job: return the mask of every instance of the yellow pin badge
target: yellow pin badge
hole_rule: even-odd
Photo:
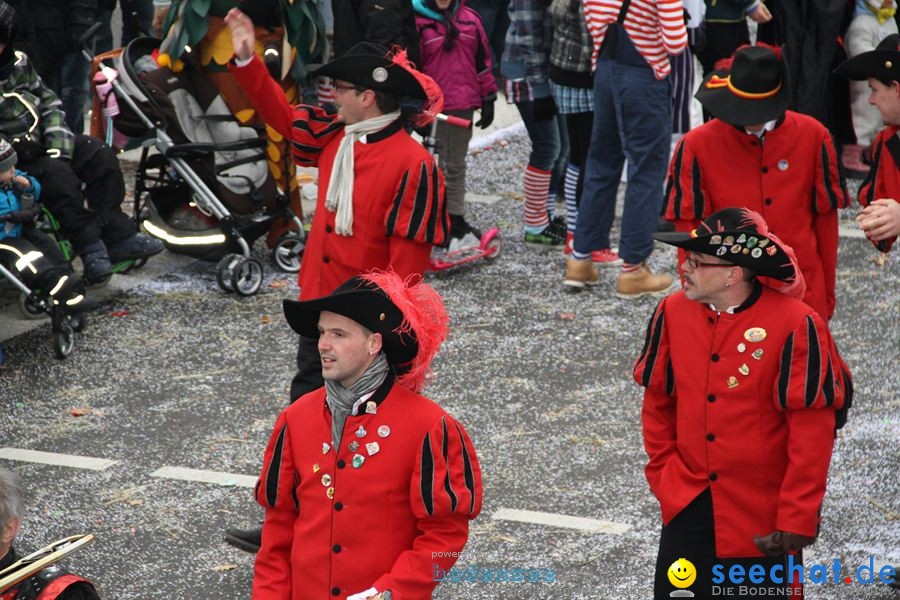
[[[744,333],[744,339],[750,342],[758,343],[763,341],[767,337],[767,333],[765,329],[761,327],[754,327],[747,329]]]

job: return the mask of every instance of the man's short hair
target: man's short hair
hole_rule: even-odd
[[[12,518],[21,519],[24,508],[24,493],[20,477],[12,471],[4,467],[0,467],[0,525],[4,525]]]
[[[387,114],[399,110],[400,106],[400,100],[398,96],[381,91],[372,90],[375,95],[375,99],[376,105],[382,114]]]

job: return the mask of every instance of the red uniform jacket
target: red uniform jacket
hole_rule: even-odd
[[[724,558],[762,556],[752,538],[777,530],[812,536],[817,535],[817,520],[824,493],[834,437],[835,410],[843,405],[849,377],[823,319],[807,305],[760,285],[735,314],[718,314],[705,304],[689,300],[679,291],[659,303],[649,325],[645,345],[633,371],[636,381],[645,388],[643,412],[644,445],[650,460],[645,470],[651,489],[660,504],[664,523],[668,523],[703,490],[711,487],[717,555]]]
[[[412,274],[424,275],[432,245],[443,242],[449,230],[449,220],[444,202],[443,176],[429,153],[404,131],[399,120],[381,131],[367,135],[366,143],[358,142],[354,148],[353,235],[344,237],[334,232],[335,214],[324,207],[334,159],[343,133],[343,125],[321,108],[302,105],[291,107],[257,56],[250,63],[243,67],[229,66],[248,97],[268,125],[290,140],[293,157],[298,166],[319,167],[317,204],[299,275],[300,297],[304,300],[325,296],[350,277],[372,269],[392,269],[404,278]]]
[[[838,240],[838,209],[849,206],[849,198],[839,172],[835,149],[827,129],[812,117],[787,110],[782,122],[765,134],[763,142],[739,128],[715,119],[687,133],[676,148],[669,170],[666,191],[665,219],[675,222],[677,231],[691,231],[704,218],[718,210],[731,207],[746,207],[761,214],[772,231],[794,249],[807,285],[805,301],[827,321],[833,313],[835,305],[834,291]]]
[[[899,128],[895,126],[888,126],[877,135],[872,145],[872,150],[873,159],[871,168],[866,179],[860,187],[858,199],[861,206],[868,206],[875,200],[888,197],[900,203],[900,139],[898,135]],[[889,251],[896,238],[881,241],[873,242],[877,248],[883,252]]]
[[[380,591],[391,589],[395,600],[429,599],[435,586],[433,568],[449,570],[467,541],[469,520],[475,518],[481,509],[481,474],[474,448],[464,428],[434,402],[393,383],[390,377],[370,399],[377,403],[377,413],[348,416],[337,454],[331,446],[331,414],[326,405],[324,387],[301,397],[279,416],[266,451],[262,472],[256,488],[257,501],[266,508],[261,547],[256,559],[253,600],[313,600],[342,599],[373,587]],[[362,464],[354,463],[354,455],[364,458]],[[354,451],[348,447],[353,441],[359,445]]]

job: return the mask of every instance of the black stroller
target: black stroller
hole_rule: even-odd
[[[187,67],[177,72],[157,65],[151,55],[160,42],[153,38],[137,38],[121,49],[98,57],[99,70],[94,83],[111,83],[119,110],[113,121],[115,129],[143,146],[136,177],[134,200],[136,217],[146,232],[162,240],[171,251],[217,262],[216,277],[222,290],[245,296],[256,294],[262,284],[264,269],[260,260],[251,256],[251,244],[269,231],[275,219],[288,218],[298,227],[280,238],[273,249],[273,260],[285,272],[298,272],[305,243],[304,225],[290,207],[286,193],[278,189],[267,167],[265,133],[259,128],[243,124],[229,110],[215,86],[198,70]]]
[[[51,263],[38,248],[22,240],[14,238],[0,238],[0,288],[11,287],[19,291],[19,309],[28,319],[46,315],[50,317],[54,349],[57,358],[66,358],[75,347],[75,333],[82,331],[85,325],[85,318],[81,311],[85,308],[83,283],[70,274],[62,274],[55,271]]]

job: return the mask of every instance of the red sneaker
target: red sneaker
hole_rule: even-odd
[[[564,254],[569,255],[573,252],[573,248],[574,234],[571,232],[567,232],[566,235],[564,249]]]
[[[602,249],[604,250],[593,251],[591,255],[592,261],[595,265],[602,267],[613,267],[620,266],[623,262],[622,260],[616,252],[610,249]]]

